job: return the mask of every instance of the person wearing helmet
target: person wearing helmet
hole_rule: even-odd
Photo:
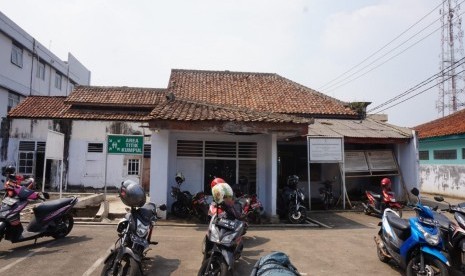
[[[212,180],[211,185],[212,190],[214,186],[220,183],[226,183],[224,180],[224,179],[216,177]]]
[[[385,189],[389,191],[391,190],[391,182],[389,178],[383,178],[381,181],[381,186],[384,191]]]
[[[234,194],[232,189],[229,184],[225,183],[223,179],[219,178],[215,178],[212,182],[212,192],[213,200],[212,205],[219,208],[226,213],[226,218],[231,220],[236,219],[240,219],[242,213],[236,209],[238,208],[235,206]],[[218,182],[214,184],[219,179],[224,182]]]
[[[381,206],[378,206],[378,208],[381,207],[380,211],[381,210],[385,211],[384,210],[386,207],[386,202],[385,204],[386,198],[390,197],[389,196],[388,192],[389,194],[391,191],[391,180],[388,178],[384,178],[381,180],[382,196],[383,197],[382,200],[380,202]]]

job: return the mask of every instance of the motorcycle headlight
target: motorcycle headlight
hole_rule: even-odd
[[[418,229],[422,234],[427,243],[433,246],[434,246],[438,245],[440,240],[439,232],[439,230],[437,234],[432,234],[426,231],[420,223],[416,222],[415,223],[415,224]]]
[[[137,220],[137,225],[136,234],[140,237],[145,237],[148,231],[149,227],[149,225],[144,225],[141,221]]]

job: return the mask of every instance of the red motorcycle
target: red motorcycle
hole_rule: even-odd
[[[402,217],[402,208],[403,208],[402,204],[396,201],[394,192],[383,189],[382,194],[377,194],[373,192],[369,191],[365,191],[366,195],[368,199],[367,203],[362,203],[364,207],[364,213],[367,215],[374,213],[382,216],[383,213],[386,208],[389,208],[395,211],[399,214],[399,217]]]
[[[247,195],[243,195],[235,200],[240,204],[242,213],[242,216],[247,222],[260,224],[261,222],[261,218],[264,213],[264,209],[262,205],[257,196],[255,194],[251,196]]]
[[[14,196],[14,190],[22,186],[23,187],[29,190],[34,190],[35,188],[35,182],[34,178],[30,177],[25,178],[27,177],[19,174],[15,174],[16,170],[14,166],[7,166],[3,168],[2,169],[2,174],[6,179],[4,186],[5,192],[5,196],[12,197]]]

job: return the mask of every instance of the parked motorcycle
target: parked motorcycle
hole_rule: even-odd
[[[203,192],[197,192],[194,196],[188,191],[181,191],[180,186],[186,180],[182,174],[178,173],[175,178],[177,186],[172,186],[171,195],[176,201],[172,204],[171,209],[171,213],[176,216],[180,218],[187,218],[191,216],[197,217],[200,221],[204,223],[208,223],[208,204],[206,196]]]
[[[1,181],[5,183],[4,184],[5,189],[8,187],[13,187],[21,185],[30,190],[34,190],[35,188],[35,179],[31,177],[29,177],[19,174],[16,173],[16,168],[13,166],[9,165],[9,166],[2,167],[2,174],[6,179]],[[3,197],[8,196],[12,197],[14,192],[10,191],[5,191],[5,193]]]
[[[245,194],[234,189],[235,196],[236,198],[236,202],[240,205],[242,216],[247,222],[259,224],[261,223],[261,218],[264,213],[264,209],[261,202],[256,194],[251,195]]]
[[[382,216],[386,208],[390,208],[398,213],[399,217],[402,217],[402,211],[403,207],[402,204],[396,201],[395,194],[394,192],[388,191],[383,189],[382,194],[378,194],[371,191],[365,191],[367,198],[368,199],[366,203],[362,203],[364,210],[365,215],[369,215],[373,213]]]
[[[406,270],[407,276],[418,275],[448,275],[448,269],[449,263],[446,256],[441,251],[443,243],[437,221],[434,218],[433,210],[427,206],[424,206],[421,202],[418,189],[414,188],[411,192],[418,198],[418,203],[412,207],[416,212],[416,216],[407,220],[400,218],[396,212],[389,208],[385,208],[380,225],[380,229],[378,233],[374,238],[377,248],[377,253],[379,260],[386,263],[393,259],[401,268]]]
[[[234,262],[240,258],[243,249],[242,236],[244,232],[245,222],[237,219],[231,220],[226,218],[225,213],[221,213],[221,205],[217,208],[214,207],[217,205],[210,205],[212,217],[208,229],[207,233],[203,241],[202,252],[204,257],[198,273],[199,276],[204,275],[220,275],[222,276],[234,274]]]
[[[465,203],[461,203],[457,205],[452,205],[444,200],[443,196],[435,196],[434,199],[439,202],[444,202],[448,204],[448,208],[444,209],[441,209],[441,211],[445,211],[454,214],[455,221],[453,220],[449,220],[446,216],[441,213],[437,213],[436,219],[437,219],[440,225],[440,228],[443,235],[445,245],[445,249],[448,253],[451,265],[455,270],[459,271],[463,274],[465,274]],[[437,209],[437,207],[433,209]]]
[[[302,190],[297,186],[299,179],[297,175],[293,175],[288,177],[287,185],[284,190],[281,196],[281,208],[280,213],[287,216],[288,219],[291,223],[296,224],[303,223],[306,219],[306,214],[307,210],[304,205],[305,196]]]
[[[145,203],[146,197],[142,187],[133,181],[128,180],[123,182],[122,186],[119,192],[121,200],[130,208],[124,218],[119,222],[117,227],[118,237],[114,247],[104,261],[104,266],[101,274],[106,276],[111,275],[142,275],[142,261],[148,249],[150,244],[155,245],[158,243],[150,241],[154,224],[160,217],[157,216],[157,207],[154,203]],[[166,211],[166,205],[157,206],[162,211]]]
[[[333,194],[332,189],[332,183],[335,181],[329,180],[322,182],[321,184],[325,186],[319,189],[320,196],[322,200],[324,209],[327,210],[336,205],[336,199]]]
[[[34,215],[25,230],[20,220],[20,213],[28,204],[30,200],[44,200],[49,198],[47,193],[42,194],[28,189],[24,186],[18,185],[14,186],[10,185],[5,187],[7,196],[2,201],[0,208],[0,240],[4,238],[11,241],[13,243],[36,239],[41,237],[50,236],[56,239],[62,238],[68,235],[73,228],[74,220],[71,214],[71,210],[78,200],[76,197],[58,199],[45,202],[33,208]]]

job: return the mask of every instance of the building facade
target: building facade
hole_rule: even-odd
[[[465,198],[465,110],[461,110],[448,116],[420,125],[414,128],[418,133],[419,141],[420,179],[420,184],[423,191],[436,194],[441,194],[458,197]]]
[[[6,118],[8,112],[25,98],[29,96],[68,96],[76,85],[90,85],[91,72],[70,53],[64,62],[0,11],[0,130],[0,167],[6,165],[10,160],[19,158],[11,155],[18,154],[17,148],[12,147],[8,140],[10,124]],[[36,163],[44,149],[43,144],[30,141],[26,148],[30,152],[19,159],[34,159],[33,163],[20,167],[20,173],[35,174],[35,168],[41,164]]]

